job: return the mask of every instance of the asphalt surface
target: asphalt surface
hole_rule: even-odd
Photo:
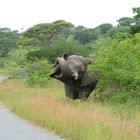
[[[6,77],[0,77],[0,83],[8,78]]]
[[[39,127],[34,126],[26,121],[18,117],[14,114],[2,104],[0,102],[0,140],[65,140],[61,138],[52,134],[49,132],[47,132]],[[0,80],[4,78],[0,77]]]

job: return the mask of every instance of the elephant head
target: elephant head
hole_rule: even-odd
[[[55,78],[61,81],[65,84],[65,88],[66,96],[72,99],[83,99],[88,98],[88,97],[93,90],[95,88],[98,81],[97,77],[92,75],[91,77],[87,71],[87,65],[92,63],[92,61],[91,59],[80,56],[74,55],[69,56],[68,54],[64,54],[64,55],[65,56],[56,58],[56,60],[53,66],[53,69],[50,75],[50,77]]]

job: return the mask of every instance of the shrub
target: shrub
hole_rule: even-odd
[[[72,55],[73,54],[87,56],[89,54],[90,50],[90,48],[84,45],[79,45],[73,42],[68,41],[64,40],[57,40],[57,41],[53,43],[52,47],[41,49],[36,51],[32,51],[27,54],[27,60],[31,61],[40,60],[46,59],[50,61],[50,62],[54,62],[56,58],[57,57],[59,56],[60,57],[65,53]]]
[[[131,94],[127,92],[123,91],[125,92],[118,92],[113,95],[111,99],[111,102],[118,103],[123,104],[121,103],[126,103],[129,98],[131,98]]]
[[[108,86],[114,87],[117,92],[118,90],[120,94],[123,90],[127,91],[132,94],[138,94],[138,92],[140,88],[140,44],[139,46],[140,38],[140,34],[136,34],[135,38],[133,39],[128,38],[124,40],[119,42],[116,40],[108,40],[104,42],[100,42],[95,45],[97,51],[96,56],[96,61],[95,63],[91,65],[89,69],[93,72],[98,69],[101,73],[101,86],[105,88],[110,87]],[[125,98],[124,95],[121,97]]]
[[[41,86],[45,86],[50,79],[49,74],[51,69],[51,65],[49,64],[47,60],[40,60],[42,61],[35,62],[29,66],[28,71],[29,75],[27,81],[30,85],[35,86],[33,85]]]
[[[0,69],[3,69],[4,68],[6,64],[4,63],[6,62],[4,58],[0,58]]]

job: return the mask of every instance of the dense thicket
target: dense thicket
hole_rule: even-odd
[[[90,70],[93,72],[96,70],[100,71],[101,77],[100,83],[100,87],[101,87],[105,90],[108,88],[113,88],[114,92],[114,94],[120,92],[128,92],[127,97],[134,96],[139,96],[140,99],[139,91],[140,89],[140,44],[139,46],[140,40],[140,34],[136,34],[134,38],[128,38],[118,42],[118,40],[114,39],[109,39],[103,42],[98,42],[92,47],[96,48],[96,59],[94,63],[90,66]]]
[[[52,47],[45,48],[34,51],[30,51],[27,55],[27,60],[32,61],[47,59],[49,61],[53,63],[55,61],[56,57],[61,57],[64,55],[62,54],[68,53],[69,55],[76,54],[74,55],[79,55],[88,56],[90,52],[91,48],[90,47],[85,45],[81,45],[71,41],[67,41],[63,39],[62,39],[55,41],[52,45]]]

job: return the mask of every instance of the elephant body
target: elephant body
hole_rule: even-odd
[[[85,58],[81,56],[73,55],[69,56],[66,54],[62,57],[60,57],[56,58],[56,60],[54,64],[53,69],[50,75],[50,77],[55,78],[63,82],[65,86],[65,93],[66,97],[70,98],[71,99],[79,99],[84,100],[88,98],[90,94],[94,89],[96,86],[98,82],[98,78],[97,75],[89,75],[88,71],[87,70],[87,65],[92,63],[92,60],[88,58]]]

